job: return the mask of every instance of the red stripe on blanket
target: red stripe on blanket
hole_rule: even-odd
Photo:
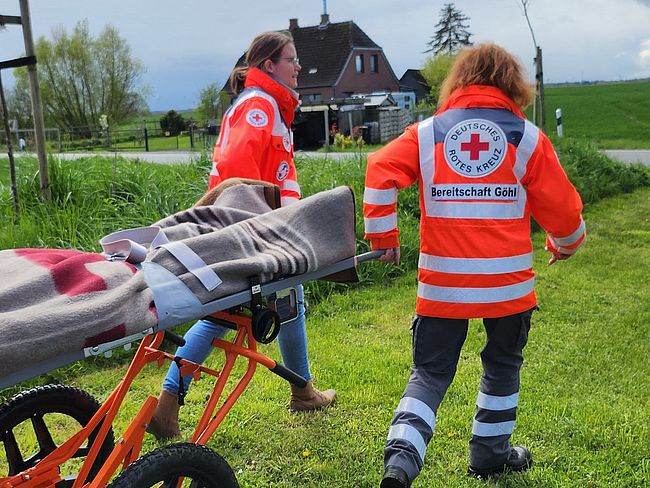
[[[96,253],[87,253],[75,250],[59,249],[16,249],[15,253],[19,256],[26,258],[34,263],[49,269],[51,275],[58,293],[70,296],[76,296],[88,293],[107,290],[105,281],[99,276],[88,271],[85,265],[94,262],[105,261],[104,257]]]
[[[120,339],[124,337],[126,332],[126,328],[125,324],[121,324],[109,330],[91,337],[86,338],[84,342],[84,347],[90,347]]]

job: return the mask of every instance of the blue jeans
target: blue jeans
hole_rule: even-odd
[[[285,366],[307,379],[311,379],[308,357],[305,321],[304,292],[302,285],[297,285],[296,289],[298,310],[298,316],[293,320],[281,326],[278,339],[282,359]],[[212,340],[223,338],[230,329],[217,325],[205,320],[199,320],[188,330],[184,337],[186,342],[185,346],[178,348],[175,355],[198,364],[202,364],[208,356],[212,349]],[[176,363],[172,363],[163,384],[163,388],[172,394],[177,394],[179,387],[179,370]],[[184,388],[186,392],[193,377],[189,375],[183,378]]]

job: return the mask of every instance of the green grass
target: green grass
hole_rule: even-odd
[[[541,311],[535,315],[523,370],[518,424],[512,441],[529,445],[535,456],[535,467],[528,473],[501,478],[493,483],[466,478],[467,448],[480,372],[479,351],[486,337],[479,323],[473,322],[461,356],[457,376],[439,410],[436,433],[429,448],[422,473],[413,487],[538,486],[642,487],[650,481],[650,393],[650,305],[648,268],[650,264],[650,190],[645,189],[594,204],[585,215],[589,231],[589,243],[573,259],[547,268],[545,252],[537,252],[538,290]],[[208,445],[222,454],[236,471],[241,487],[370,487],[379,485],[384,440],[392,414],[408,378],[410,363],[410,323],[415,297],[415,275],[410,273],[392,282],[335,295],[311,309],[308,321],[312,370],[320,385],[339,389],[338,405],[321,413],[292,415],[287,412],[288,387],[276,376],[261,370]],[[125,372],[123,359],[114,363],[104,359],[84,363],[55,376],[104,398]],[[116,425],[119,433],[147,395],[156,395],[165,370],[150,369],[137,381]],[[187,435],[200,414],[211,385],[206,378],[195,383],[182,410],[182,427]],[[207,360],[209,366],[220,367],[222,355],[218,351]],[[275,343],[261,349],[271,357],[280,357]],[[147,435],[144,450],[152,449],[158,444]],[[542,235],[535,236],[535,249],[543,248]]]
[[[493,484],[500,486],[566,486],[623,487],[646,486],[650,481],[650,393],[650,277],[650,188],[619,195],[648,184],[646,170],[618,165],[595,156],[590,145],[568,141],[558,149],[567,171],[587,201],[588,243],[574,258],[547,268],[541,233],[534,236],[541,312],[535,315],[524,367],[518,424],[513,441],[529,445],[535,456],[535,466],[529,473],[504,477]],[[308,285],[311,301],[308,320],[311,368],[319,386],[340,391],[336,407],[316,414],[288,414],[288,385],[262,368],[208,445],[224,456],[236,472],[242,487],[371,487],[380,484],[383,445],[392,414],[408,378],[411,358],[409,326],[414,309],[417,255],[417,191],[400,191],[400,222],[405,261],[398,269],[375,262],[361,267],[366,284],[355,287],[333,287],[316,283]],[[167,166],[96,157],[78,161],[51,163],[53,203],[47,206],[38,201],[36,162],[31,158],[18,158],[21,216],[13,217],[6,165],[0,165],[0,248],[48,246],[96,250],[99,237],[116,230],[148,223],[192,204],[205,188],[209,162]],[[439,411],[436,434],[430,446],[422,475],[413,487],[492,486],[466,477],[467,446],[480,374],[479,352],[486,334],[474,321],[461,356],[457,377]],[[99,358],[73,364],[0,393],[4,399],[31,385],[58,382],[73,384],[103,400],[123,376],[132,352],[117,351],[113,359]],[[360,213],[365,157],[341,161],[298,159],[297,165],[305,195],[346,183],[354,189]],[[157,395],[165,371],[150,366],[135,384],[114,427],[118,438],[147,395]],[[202,410],[211,383],[206,377],[195,384],[182,411],[181,425],[188,436]],[[280,358],[276,343],[260,348],[273,358]],[[223,354],[215,352],[207,365],[221,368]],[[151,450],[158,444],[148,435],[143,450]]]
[[[564,136],[581,139],[594,142],[599,148],[614,149],[650,149],[650,140],[648,136],[650,129],[650,80],[632,82],[599,84],[580,86],[549,86],[545,88],[545,100],[547,123],[547,133],[556,133],[555,109],[561,107]],[[532,119],[532,110],[528,108],[527,116]]]

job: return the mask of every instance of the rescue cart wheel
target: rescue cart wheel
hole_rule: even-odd
[[[204,446],[188,443],[181,443],[160,447],[131,463],[107,488],[176,488],[182,477],[184,482],[179,486],[190,488],[239,488],[238,482],[232,470],[228,464],[219,454]]]
[[[77,388],[63,385],[47,385],[22,392],[0,407],[0,440],[3,446],[9,473],[0,472],[0,477],[14,475],[32,467],[66,441],[76,430],[67,438],[61,438],[60,430],[85,426],[100,407],[99,402],[89,394]],[[95,476],[111,452],[114,446],[114,435],[111,427],[89,475],[89,479]],[[95,439],[98,429],[94,430],[85,444],[79,447],[73,458],[85,458]],[[64,481],[57,483],[56,488],[71,487],[75,477],[66,478],[63,472]],[[28,449],[32,452],[28,454],[21,452]]]

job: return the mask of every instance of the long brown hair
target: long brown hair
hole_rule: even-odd
[[[458,55],[447,77],[443,82],[437,106],[441,107],[454,90],[471,85],[484,85],[496,87],[502,91],[522,109],[530,105],[534,97],[534,88],[525,79],[525,71],[518,59],[501,47],[493,43],[482,43],[462,50]]]
[[[262,33],[255,37],[246,53],[245,66],[241,66],[234,68],[230,75],[229,80],[230,87],[233,93],[237,95],[243,91],[246,74],[251,67],[260,68],[267,59],[276,60],[280,57],[281,52],[286,45],[293,42],[293,39],[289,33],[283,32],[272,31]]]

